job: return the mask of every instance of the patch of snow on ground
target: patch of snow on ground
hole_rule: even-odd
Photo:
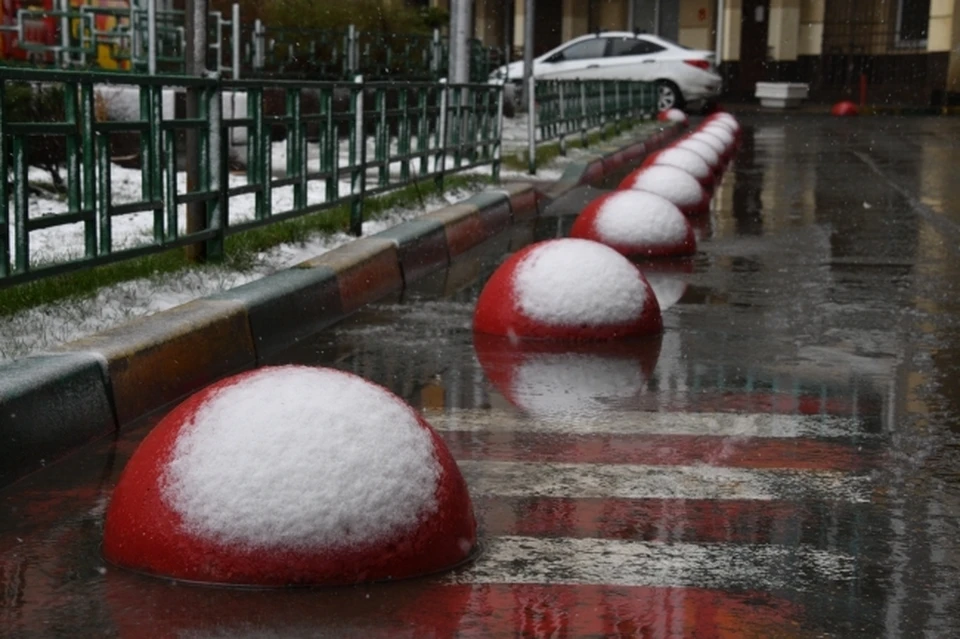
[[[202,404],[177,439],[162,483],[164,500],[181,515],[189,532],[223,543],[270,549],[344,548],[386,540],[408,533],[437,509],[436,492],[441,470],[429,432],[421,427],[413,410],[385,389],[342,371],[292,366],[263,369],[223,389]]]
[[[684,216],[676,206],[664,198],[655,194],[641,191],[621,191],[615,193],[602,204],[594,225],[600,237],[606,242],[616,242],[645,247],[672,246],[686,241],[689,224]]]
[[[646,291],[642,275],[632,263],[613,249],[593,241],[577,239],[562,239],[546,242],[530,252],[517,267],[514,282],[519,310],[528,317],[553,326],[589,325],[598,326],[625,323],[636,319],[642,313],[646,300]]]

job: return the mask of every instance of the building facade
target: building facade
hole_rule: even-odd
[[[844,97],[859,98],[863,89],[871,103],[944,105],[960,103],[960,0],[535,0],[535,51],[540,54],[576,36],[600,30],[638,30],[658,34],[692,48],[716,50],[728,93],[741,99],[752,95],[756,81],[788,81],[809,83],[812,98],[826,101]],[[510,48],[514,57],[523,49],[525,0],[474,0],[474,35],[488,45]],[[448,8],[450,0],[410,0],[414,3]]]

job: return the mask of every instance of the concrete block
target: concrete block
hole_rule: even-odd
[[[423,216],[418,219],[437,221],[444,225],[447,243],[448,254],[451,261],[457,257],[486,239],[486,229],[476,207],[466,203],[460,203]]]
[[[179,400],[224,377],[253,367],[256,363],[256,355],[246,311],[242,303],[231,300],[211,300],[201,299],[117,327],[93,336],[64,345],[60,350],[73,353],[88,353],[104,360],[119,426],[124,426],[153,411]]]
[[[509,197],[501,190],[488,190],[475,194],[466,200],[464,204],[473,205],[477,207],[480,218],[483,223],[485,231],[487,237],[491,237],[509,227],[512,222],[512,215]]]
[[[338,280],[342,307],[345,313],[351,313],[365,304],[375,301],[392,292],[401,290],[404,285],[396,242],[387,239],[370,237],[355,240],[313,259],[299,264],[296,268],[310,268],[325,267],[335,272]]]
[[[241,303],[246,310],[259,364],[269,356],[319,332],[344,316],[337,275],[331,268],[287,269],[264,278],[207,298],[213,300],[231,300]]]
[[[511,183],[503,186],[499,191],[505,193],[509,200],[514,223],[525,220],[533,219],[540,215],[540,204],[542,199],[541,195],[534,185],[526,183]]]
[[[383,239],[394,242],[397,248],[404,284],[408,286],[422,277],[447,265],[449,260],[445,228],[441,221],[417,219],[405,222],[371,237],[375,239]]]
[[[8,362],[0,366],[0,486],[4,486],[85,444],[97,438],[114,432],[117,426],[106,383],[102,361],[93,354],[67,354],[34,356]]]

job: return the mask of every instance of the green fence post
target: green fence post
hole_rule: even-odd
[[[178,172],[177,159],[176,130],[165,130],[165,194],[164,201],[166,216],[165,242],[174,242],[179,236],[179,220],[177,199],[178,191],[178,184],[177,180]]]
[[[81,208],[80,146],[83,142],[80,138],[80,119],[78,115],[78,85],[73,82],[63,82],[63,89],[65,122],[71,125],[72,132],[66,136],[67,199],[69,211],[74,212]],[[4,178],[7,173],[3,173]]]
[[[28,175],[26,157],[26,141],[22,135],[15,135],[13,139],[14,185],[14,244],[15,256],[13,273],[25,273],[29,268],[29,242],[27,224],[29,205],[28,196],[29,192]],[[8,235],[1,239],[6,243]],[[5,174],[2,180],[6,180]]]
[[[7,156],[6,129],[6,111],[4,107],[5,102],[6,84],[5,80],[0,77],[0,237],[5,241],[0,241],[0,278],[7,277],[10,273],[9,234],[9,204],[8,181],[9,169]]]
[[[435,182],[438,190],[443,192],[444,176],[444,170],[445,172],[448,131],[448,99],[449,87],[445,78],[439,81],[440,87],[438,119],[436,123],[436,146],[435,165],[434,170],[436,174]]]
[[[580,120],[581,124],[580,129],[582,146],[587,148],[589,140],[587,133],[588,126],[587,115],[587,100],[586,81],[580,80],[575,81],[579,84],[580,106]]]
[[[375,129],[375,161],[378,166],[378,186],[387,186],[389,182],[389,131],[387,125],[387,111],[386,92],[382,87],[378,87],[375,92],[375,107],[377,114]]]
[[[492,173],[492,178],[499,183],[502,158],[502,138],[505,97],[505,80],[500,80],[496,86],[497,105],[496,120],[493,134],[494,138]]]
[[[109,133],[98,132],[96,138],[96,145],[99,183],[98,194],[99,205],[98,209],[98,231],[99,247],[98,254],[103,255],[109,255],[112,251],[111,186],[110,145]]]
[[[409,88],[404,87],[398,90],[398,106],[400,113],[398,128],[398,153],[401,157],[400,168],[400,180],[405,183],[410,180],[410,153],[411,149],[410,132],[409,93]]]
[[[88,258],[96,255],[98,249],[97,242],[97,222],[94,216],[97,202],[96,195],[96,186],[95,111],[94,86],[92,82],[82,82],[80,89],[80,128],[82,159],[82,209],[91,215],[84,221],[85,253]]]
[[[325,183],[325,202],[335,201],[339,197],[337,176],[339,161],[339,139],[333,115],[333,88],[324,88],[321,93],[321,109],[325,117],[320,133],[320,156],[321,172],[328,174]]]
[[[364,98],[364,80],[362,75],[357,75],[354,81],[351,112],[353,117],[350,157],[352,167],[351,174],[351,200],[350,233],[356,236],[362,236],[363,210],[366,181],[366,148]]]
[[[222,181],[224,168],[227,164],[227,158],[222,154],[224,133],[222,119],[222,87],[217,73],[216,83],[205,88],[203,95],[203,107],[200,114],[208,123],[201,135],[203,156],[207,161],[206,171],[202,171],[204,188],[209,194],[215,194],[215,198],[207,201],[207,228],[215,231],[214,236],[206,241],[206,256],[208,260],[218,260],[223,258],[225,231],[222,203],[225,185]]]

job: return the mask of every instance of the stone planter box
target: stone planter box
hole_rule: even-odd
[[[759,98],[762,106],[772,108],[795,108],[808,96],[809,85],[802,83],[761,82],[756,84],[755,97]]]

